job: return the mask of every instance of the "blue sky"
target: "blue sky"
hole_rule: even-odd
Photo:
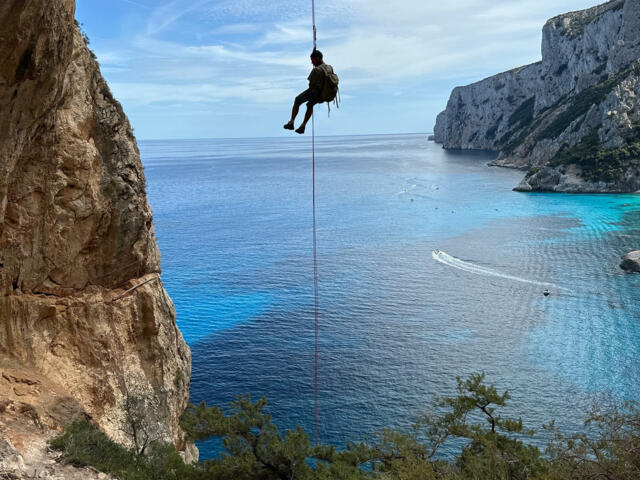
[[[235,137],[296,135],[283,130],[282,125],[289,117],[293,98],[306,87],[312,41],[310,0],[77,0],[76,16],[91,39],[91,46],[100,61],[102,72],[129,117],[139,139]],[[557,14],[593,6],[595,1],[575,0],[379,0],[315,0],[319,47],[341,78],[342,105],[328,117],[325,105],[316,108],[316,131],[320,135],[430,132],[453,87],[467,84],[493,74],[539,60],[541,32],[545,20]]]

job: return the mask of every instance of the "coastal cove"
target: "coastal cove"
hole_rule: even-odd
[[[337,2],[319,2],[246,2],[7,0],[0,9],[3,34],[0,85],[0,292],[0,479],[167,480],[536,480],[640,480],[640,300],[640,196],[640,0],[517,3]]]
[[[553,419],[569,432],[580,428],[584,411],[596,397],[640,400],[640,307],[636,301],[640,276],[623,273],[618,267],[620,255],[635,249],[640,208],[639,195],[575,195],[512,192],[523,172],[487,166],[491,154],[446,151],[422,134],[317,138],[318,238],[320,278],[320,383],[321,441],[338,445],[361,439],[384,427],[406,427],[432,403],[432,396],[453,394],[456,376],[485,370],[488,381],[511,392],[510,410],[522,415],[527,426],[538,429]],[[176,305],[178,324],[193,353],[191,401],[223,405],[242,392],[269,398],[269,411],[278,425],[288,428],[300,424],[310,432],[313,415],[313,327],[310,146],[308,139],[256,139],[139,141],[162,262],[165,287]],[[439,262],[431,254],[438,248],[454,260]],[[210,456],[215,446],[200,445],[202,457]],[[550,298],[542,296],[543,284],[552,284]]]

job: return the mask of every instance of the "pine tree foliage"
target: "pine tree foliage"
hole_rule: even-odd
[[[154,441],[147,443],[143,453],[138,442],[136,449],[128,450],[113,442],[87,422],[75,424],[52,442],[52,447],[63,452],[64,460],[78,466],[90,465],[123,480],[382,480],[586,480],[591,479],[640,480],[640,408],[634,403],[595,408],[588,412],[585,423],[585,433],[565,436],[552,423],[544,427],[553,438],[546,450],[542,451],[526,441],[536,433],[524,427],[521,419],[505,417],[502,413],[510,398],[510,394],[485,383],[485,374],[479,373],[457,381],[457,396],[435,398],[433,411],[420,417],[408,432],[386,429],[376,434],[366,442],[348,444],[342,451],[328,445],[313,446],[306,432],[299,427],[282,433],[265,411],[268,407],[266,399],[252,400],[248,395],[239,397],[225,410],[204,404],[188,406],[182,417],[181,425],[192,441],[200,441],[215,437],[222,441],[223,452],[217,458],[192,465],[185,465],[173,446]],[[443,453],[444,446],[460,451],[454,458],[446,458]]]

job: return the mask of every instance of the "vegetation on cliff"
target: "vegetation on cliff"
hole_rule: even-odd
[[[628,68],[610,77],[591,87],[585,89],[570,99],[562,98],[554,105],[539,112],[535,120],[533,114],[533,104],[529,105],[531,100],[535,101],[535,97],[523,103],[510,118],[511,129],[498,141],[502,151],[509,154],[522,144],[527,137],[533,134],[535,142],[547,139],[553,139],[558,137],[570,127],[572,123],[578,121],[573,130],[578,130],[586,113],[593,107],[602,103],[609,94],[622,82],[632,74],[636,75],[640,73],[640,63],[636,62]],[[550,115],[555,116],[551,121],[545,122]],[[517,136],[513,138],[514,132],[520,132]],[[598,141],[597,146],[602,143]]]
[[[119,447],[87,422],[74,424],[52,443],[52,447],[62,451],[66,461],[78,466],[90,465],[124,480],[228,480],[330,480],[396,479],[401,480],[478,480],[483,479],[508,480],[545,480],[606,478],[613,480],[640,479],[640,410],[636,404],[625,404],[605,410],[596,408],[588,412],[585,425],[590,434],[564,436],[551,424],[545,427],[554,437],[544,452],[524,441],[535,432],[524,428],[521,420],[502,417],[501,410],[510,398],[508,392],[499,393],[496,388],[485,384],[483,374],[475,374],[466,379],[458,379],[458,396],[436,399],[436,413],[425,415],[417,420],[411,432],[385,430],[366,443],[348,444],[344,451],[325,445],[312,446],[308,436],[300,427],[282,434],[264,411],[267,404],[265,398],[253,403],[248,396],[239,397],[226,412],[217,407],[189,405],[182,418],[182,426],[195,441],[215,437],[222,440],[224,451],[218,458],[186,466],[172,446],[156,442],[144,454]],[[444,445],[457,445],[460,451],[455,458],[445,461],[438,454]]]
[[[561,133],[568,129],[573,122],[587,113],[594,105],[598,105],[604,101],[607,95],[611,93],[613,89],[631,74],[638,74],[640,71],[640,63],[637,62],[628,68],[579,93],[572,98],[565,109],[548,125],[541,131],[537,133],[536,140],[551,139],[558,137]]]
[[[636,167],[640,166],[640,129],[635,129],[624,146],[608,149],[601,148],[599,136],[595,131],[588,135],[579,143],[572,147],[563,149],[550,161],[550,166],[554,167],[576,165],[580,167],[580,175],[586,180],[594,182],[598,181],[611,182],[623,177],[632,165]]]
[[[540,175],[529,174],[520,189],[525,191],[606,192],[634,192],[640,188],[640,175],[636,175],[637,167],[623,151],[604,152],[614,146],[634,143],[628,137],[632,124],[638,121],[638,86],[640,82],[639,45],[640,19],[638,3],[622,0],[611,0],[598,6],[557,16],[548,21],[543,28],[542,49],[542,62],[493,76],[467,86],[454,88],[446,108],[438,117],[434,128],[435,140],[446,148],[480,149],[500,152],[493,165],[521,168],[542,168]],[[587,167],[577,177],[573,172],[553,167],[569,162]],[[599,143],[592,142],[591,131],[597,131]],[[598,153],[593,155],[586,151],[590,146]],[[601,164],[609,160],[614,162],[605,167]]]
[[[562,28],[565,19],[569,20],[566,27],[567,35],[571,38],[577,38],[583,35],[585,28],[587,25],[596,21],[606,12],[620,10],[624,5],[625,0],[612,0],[605,4],[584,11],[567,14],[556,17],[549,21],[554,23],[557,28]]]

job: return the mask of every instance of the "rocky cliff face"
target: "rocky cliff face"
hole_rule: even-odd
[[[89,416],[117,441],[130,441],[122,431],[123,406],[127,393],[149,398],[148,412],[155,438],[174,442],[181,450],[187,448],[177,420],[187,403],[190,374],[190,352],[176,325],[173,305],[160,280],[160,259],[153,231],[152,214],[146,200],[144,173],[134,135],[119,103],[112,96],[74,21],[74,0],[4,0],[0,5],[0,210],[0,412],[26,412],[33,422],[55,429],[77,416]]]
[[[445,110],[437,117],[434,139],[446,148],[493,150],[500,153],[496,165],[531,169],[519,188],[524,190],[583,191],[635,191],[640,189],[640,96],[640,0],[613,0],[597,7],[552,18],[543,26],[542,61],[497,75],[468,86],[454,89]]]

